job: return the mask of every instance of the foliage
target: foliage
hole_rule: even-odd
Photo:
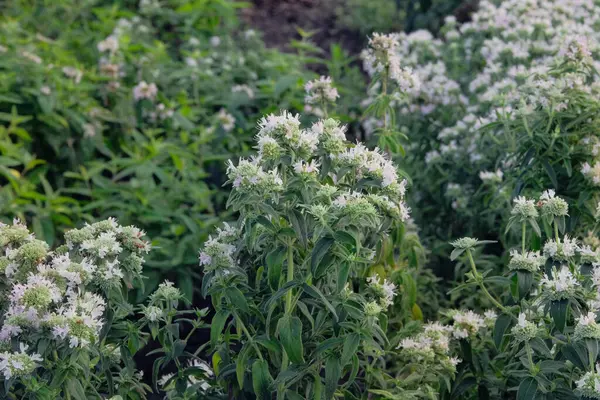
[[[228,177],[233,187],[228,204],[241,215],[236,224],[219,228],[214,237],[208,240],[200,254],[200,262],[204,269],[203,292],[211,297],[216,313],[211,323],[211,344],[219,363],[213,366],[222,372],[217,376],[222,388],[235,398],[270,398],[273,391],[281,398],[313,397],[330,399],[337,395],[362,396],[373,390],[393,388],[398,385],[383,368],[394,352],[386,333],[394,333],[385,312],[395,301],[397,284],[408,288],[415,283],[415,272],[405,267],[391,276],[397,281],[388,281],[388,274],[399,267],[396,260],[407,256],[390,251],[402,238],[402,222],[408,218],[408,211],[403,202],[406,181],[400,180],[393,164],[376,151],[369,151],[361,143],[351,146],[346,142],[343,126],[333,119],[320,120],[304,131],[297,116],[284,112],[278,115],[270,115],[261,120],[257,137],[258,156],[229,164]],[[392,307],[399,327],[411,320],[415,303],[405,308]]]
[[[114,5],[110,2],[93,1],[85,4],[65,0],[42,6],[51,24],[39,26],[36,16],[41,9],[16,2],[9,4],[2,18],[0,106],[4,143],[3,150],[4,180],[2,216],[16,216],[30,222],[37,235],[51,243],[59,240],[63,231],[85,221],[115,216],[123,223],[141,226],[154,238],[156,250],[147,259],[148,277],[145,296],[166,276],[176,281],[190,299],[194,290],[189,276],[194,274],[196,244],[205,240],[212,226],[228,214],[222,214],[226,197],[220,188],[225,179],[222,163],[233,155],[249,152],[251,132],[260,115],[279,108],[302,109],[301,85],[315,75],[303,68],[307,62],[316,60],[308,49],[304,55],[285,54],[265,48],[257,32],[242,29],[236,15],[241,3],[220,0],[188,3],[177,1]]]
[[[203,327],[201,318],[206,316],[206,310],[176,311],[184,296],[169,282],[165,282],[151,295],[147,305],[134,305],[127,302],[127,294],[134,282],[143,279],[142,270],[143,256],[150,251],[150,243],[142,239],[145,233],[134,227],[118,225],[112,218],[65,233],[66,244],[51,251],[47,243],[38,239],[18,220],[9,225],[0,225],[0,241],[4,255],[0,260],[2,271],[2,315],[0,367],[3,398],[26,399],[101,399],[114,396],[124,399],[143,399],[152,389],[143,381],[141,372],[136,369],[133,358],[152,338],[160,343],[162,356],[156,360],[157,371],[174,363],[181,372],[166,383],[199,388],[213,374],[196,356],[184,352],[188,339],[196,329]],[[180,338],[180,327],[188,324],[192,327],[186,338]],[[181,365],[185,357],[195,369],[186,368],[183,376]]]

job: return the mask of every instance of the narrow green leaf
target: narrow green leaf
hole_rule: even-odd
[[[330,356],[327,361],[325,367],[325,399],[328,400],[332,399],[336,390],[338,386],[338,382],[340,378],[341,374],[341,370],[340,361],[336,356]]]
[[[292,363],[300,364],[304,362],[303,354],[302,331],[302,325],[301,320],[297,317],[292,317],[286,315],[279,320],[278,325],[279,336],[281,343],[285,350],[288,357]]]
[[[337,321],[338,317],[334,307],[325,297],[321,291],[317,288],[315,286],[304,283],[302,287],[305,292],[314,298],[321,301],[326,308],[331,312],[335,320]]]
[[[533,378],[530,377],[523,380],[519,386],[517,394],[517,400],[530,400],[534,399],[537,393],[538,386],[537,381]]]
[[[267,267],[267,274],[270,287],[274,290],[278,290],[281,276],[282,267],[283,261],[286,255],[286,249],[282,247],[278,247],[272,251],[266,256],[265,263]]]
[[[268,363],[263,360],[256,360],[252,366],[252,375],[253,387],[257,400],[271,400],[271,392],[270,387],[273,380],[268,368]]]
[[[226,322],[230,315],[230,312],[227,310],[219,310],[215,315],[212,320],[211,325],[210,340],[213,347],[218,342],[221,332],[222,332]]]
[[[345,337],[345,339],[342,354],[341,363],[342,367],[346,365],[350,360],[357,350],[360,342],[360,335],[357,333],[351,333]]]

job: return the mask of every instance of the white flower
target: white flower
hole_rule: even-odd
[[[332,81],[330,77],[321,76],[318,80],[313,80],[306,83],[305,88],[306,93],[305,100],[306,104],[317,104],[329,102],[330,103],[334,103],[339,96],[337,89],[332,85]]]
[[[305,162],[301,160],[296,163],[293,165],[295,173],[300,174],[318,174],[319,170],[319,164],[317,160],[314,159],[309,162]]]
[[[217,119],[221,125],[223,129],[227,132],[230,132],[235,126],[235,118],[230,114],[223,108],[222,107],[217,115]]]
[[[154,83],[147,84],[149,83],[142,81],[135,86],[133,90],[133,94],[135,101],[139,101],[145,99],[152,100],[156,97],[158,89]]]
[[[565,264],[558,271],[554,270],[552,276],[546,275],[540,281],[544,290],[544,294],[552,300],[557,300],[566,299],[572,297],[576,289],[579,285],[579,283]]]
[[[503,174],[502,170],[498,169],[494,172],[486,171],[481,171],[479,174],[480,179],[485,183],[498,183],[502,182],[503,176]]]
[[[367,280],[370,289],[379,297],[381,306],[386,308],[393,304],[393,300],[396,295],[396,285],[385,278],[381,283],[379,276],[375,275],[368,277]]]
[[[522,270],[532,272],[537,272],[540,267],[544,265],[546,261],[546,257],[542,255],[538,252],[530,252],[522,253],[517,251],[513,249],[510,253],[511,258],[508,266],[510,270]]]
[[[101,53],[105,52],[114,53],[118,50],[119,46],[119,44],[118,39],[114,36],[111,35],[104,40],[98,43],[97,47],[98,49]]]

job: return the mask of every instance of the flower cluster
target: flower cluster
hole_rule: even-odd
[[[532,322],[527,320],[527,316],[523,313],[519,313],[517,324],[511,329],[511,333],[515,338],[516,342],[526,342],[533,339],[538,336],[539,332],[539,328]]]
[[[568,299],[573,297],[577,288],[580,284],[568,267],[564,265],[559,270],[553,269],[551,276],[549,273],[543,277],[540,282],[542,285],[545,296],[552,300],[557,300]]]
[[[401,355],[405,357],[408,362],[417,363],[423,368],[430,368],[435,369],[440,368],[448,373],[455,373],[457,365],[462,361],[458,358],[450,356],[450,341],[451,327],[443,325],[438,322],[424,324],[423,331],[414,337],[402,339],[398,346],[401,351]]]
[[[337,89],[332,85],[332,81],[330,77],[321,76],[321,78],[310,81],[305,84],[305,92],[306,90],[305,102],[310,105],[317,104],[321,104],[334,103],[339,96]]]
[[[546,261],[546,256],[540,255],[539,251],[533,252],[529,252],[521,253],[513,249],[510,253],[511,258],[507,267],[512,270],[528,271],[534,273],[539,271]]]
[[[113,218],[65,233],[67,245],[52,252],[48,252],[48,246],[35,239],[18,220],[11,225],[0,225],[0,239],[6,256],[2,257],[3,272],[10,286],[7,307],[4,311],[4,320],[0,333],[0,340],[6,341],[14,337],[25,343],[35,332],[48,331],[56,341],[66,340],[70,347],[85,347],[97,341],[103,322],[106,299],[93,291],[97,288],[107,291],[122,285],[123,281],[130,283],[140,277],[143,260],[142,255],[150,250],[150,245],[141,239],[144,233],[136,228],[119,226]]]
[[[452,310],[448,315],[453,319],[452,332],[453,336],[458,339],[465,339],[473,336],[479,332],[479,330],[486,326],[484,318],[470,310],[463,311],[461,310]]]
[[[600,399],[600,364],[596,364],[596,370],[587,372],[578,380],[576,382],[577,389],[575,390],[583,397],[593,399]]]
[[[396,295],[396,285],[384,278],[383,283],[377,275],[373,275],[367,279],[369,287],[379,299],[379,301],[382,307],[387,308],[393,304],[393,300]]]

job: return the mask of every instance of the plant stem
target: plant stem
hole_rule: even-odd
[[[293,247],[291,241],[288,246],[288,252],[287,256],[288,260],[287,273],[287,282],[293,281],[294,277],[294,272]],[[287,315],[291,314],[292,308],[292,304],[293,294],[291,289],[286,293],[285,308],[285,314]],[[284,349],[282,356],[281,371],[286,371],[289,361],[287,354]],[[283,384],[279,385],[278,392],[281,392],[285,386]]]
[[[244,334],[246,335],[251,344],[254,348],[255,349],[260,360],[264,360],[262,354],[260,350],[254,341],[252,337],[247,329],[245,325],[239,316],[234,310],[233,312],[232,312]]]
[[[530,373],[532,373],[535,377],[534,365],[532,355],[532,350],[530,345],[527,341],[525,344],[525,345],[527,356],[528,357]]]
[[[294,278],[294,270],[293,251],[293,247],[291,242],[288,247],[288,251],[287,258],[288,256],[287,277],[287,283],[291,282]],[[293,294],[291,289],[286,293],[285,310],[285,314],[290,314],[291,311]]]
[[[479,278],[479,275],[470,249],[467,249],[466,252],[468,256],[470,263],[474,279],[477,281],[481,289],[484,293],[494,305],[505,313],[510,315],[510,312],[497,300],[491,295],[485,286],[483,280]]]
[[[523,221],[522,224],[522,254],[525,254],[526,235],[526,221]]]
[[[554,228],[555,238],[558,245],[559,240],[559,236],[558,225],[556,221],[556,219],[553,224],[554,226]]]

